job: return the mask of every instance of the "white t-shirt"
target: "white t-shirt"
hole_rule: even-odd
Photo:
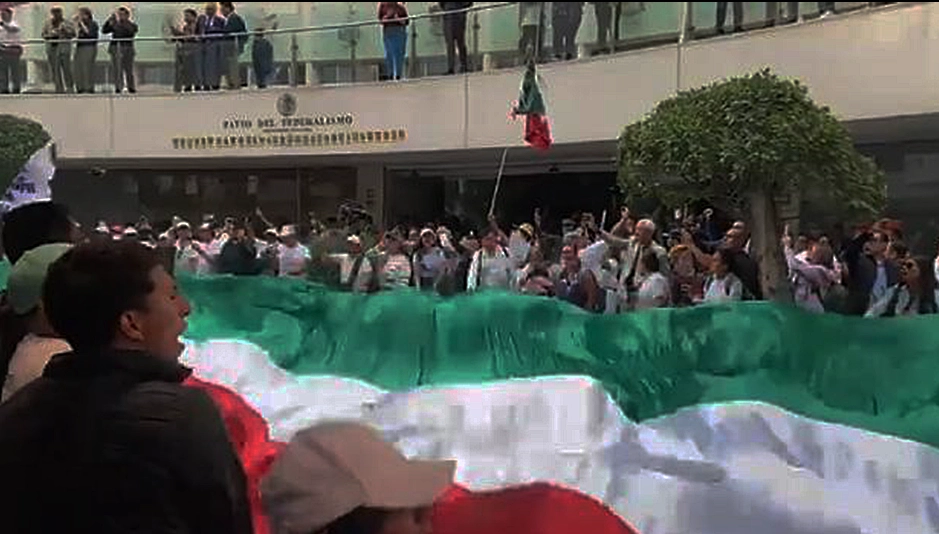
[[[281,244],[278,250],[279,272],[279,276],[299,278],[305,277],[308,263],[311,259],[311,254],[308,248],[302,244],[298,244],[292,247]]]
[[[7,377],[3,385],[1,402],[4,402],[20,389],[41,376],[45,366],[54,355],[71,351],[71,348],[67,342],[58,338],[36,336],[28,333],[17,346],[9,364]]]
[[[467,281],[467,291],[471,292],[482,289],[510,289],[513,279],[514,271],[511,260],[501,246],[491,255],[484,249],[478,250],[474,255],[470,265]]]
[[[176,247],[174,266],[174,271],[178,273],[183,272],[197,274],[199,270],[199,262],[208,263],[203,261],[201,256],[191,243],[182,244],[178,243]]]
[[[741,300],[743,289],[741,281],[734,275],[729,273],[721,279],[714,277],[709,278],[706,284],[704,296],[704,302],[709,303],[717,303],[737,301]]]
[[[21,32],[19,27],[15,21],[11,21],[0,27],[0,48],[7,46],[20,45],[21,41]]]
[[[340,283],[345,284],[351,284],[352,290],[358,292],[362,292],[367,291],[372,274],[372,270],[371,263],[368,258],[363,257],[359,268],[358,274],[355,281],[351,281],[352,272],[357,258],[347,253],[338,253],[336,254],[331,254],[330,258],[337,262],[340,267]]]

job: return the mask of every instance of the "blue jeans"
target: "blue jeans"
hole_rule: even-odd
[[[389,79],[400,79],[404,74],[404,62],[406,53],[407,33],[407,27],[403,26],[386,26],[383,30],[383,36],[385,52],[386,68]]]

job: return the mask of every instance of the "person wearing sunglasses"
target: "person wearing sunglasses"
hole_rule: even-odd
[[[888,289],[887,293],[870,307],[865,315],[867,317],[884,317],[907,316],[937,313],[936,291],[936,281],[932,271],[932,262],[925,257],[903,259],[899,265],[899,282]]]

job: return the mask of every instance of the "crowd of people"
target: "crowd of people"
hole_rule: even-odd
[[[3,358],[3,396],[0,400],[0,462],[5,483],[0,492],[0,510],[6,531],[27,534],[77,530],[102,533],[143,532],[223,532],[232,534],[306,532],[381,534],[390,531],[408,534],[429,532],[430,507],[453,484],[454,462],[408,461],[370,427],[354,422],[321,423],[304,430],[289,444],[271,441],[262,418],[234,391],[199,379],[178,361],[184,348],[181,341],[190,307],[153,248],[131,240],[84,240],[64,206],[45,201],[16,209],[4,216],[3,237],[6,254],[13,263],[0,314],[0,354]]]
[[[545,233],[538,209],[531,221],[505,230],[493,216],[481,231],[460,229],[443,224],[401,225],[375,234],[366,220],[349,218],[349,211],[359,209],[353,203],[343,206],[348,216],[331,218],[330,223],[272,225],[258,209],[250,218],[217,220],[207,215],[196,226],[177,217],[158,232],[145,219],[135,224],[111,226],[101,221],[93,231],[93,239],[141,241],[164,252],[168,270],[192,275],[229,274],[242,276],[263,275],[310,280],[352,292],[368,293],[407,288],[447,295],[495,290],[561,299],[591,312],[613,314],[645,309],[764,299],[759,262],[750,255],[751,237],[745,221],[718,223],[712,208],[677,221],[662,233],[652,219],[636,217],[625,207],[608,232],[588,213],[562,220],[560,234]],[[808,311],[878,316],[936,313],[939,262],[910,256],[898,223],[883,220],[836,244],[828,236],[811,234],[791,235],[787,227],[779,244],[795,304]]]
[[[259,209],[250,219],[204,217],[197,228],[179,217],[160,229],[143,219],[132,225],[99,225],[85,233],[59,203],[39,202],[16,208],[3,217],[3,249],[12,266],[0,307],[0,360],[6,368],[0,405],[0,466],[6,483],[0,491],[0,512],[6,528],[21,534],[64,531],[127,532],[146,524],[148,532],[325,532],[334,533],[428,532],[441,515],[429,510],[453,482],[453,464],[408,462],[372,430],[357,423],[322,423],[297,434],[290,444],[271,442],[258,415],[235,392],[199,379],[178,362],[190,304],[177,288],[172,271],[333,279],[351,291],[368,292],[406,288],[441,292],[517,291],[538,298],[559,298],[592,312],[620,313],[643,309],[762,298],[759,263],[749,255],[749,229],[742,221],[724,223],[711,209],[675,218],[677,224],[661,234],[652,219],[636,217],[625,207],[609,232],[588,213],[562,221],[559,236],[542,231],[541,212],[506,233],[492,216],[483,232],[455,235],[444,225],[388,229],[371,245],[370,220],[359,205],[345,204],[327,226],[311,219],[308,231],[289,224],[276,231]],[[856,230],[840,247],[824,236],[781,235],[796,303],[807,310],[887,317],[936,313],[937,261],[909,257],[899,222],[886,220]],[[361,492],[351,491],[371,481],[382,484]],[[333,248],[337,239],[345,242],[344,252]],[[407,485],[407,500],[395,497]],[[398,473],[377,481],[376,473]],[[57,505],[55,513],[45,513],[50,502]]]

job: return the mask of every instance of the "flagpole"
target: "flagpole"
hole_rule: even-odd
[[[489,213],[488,214],[490,218],[494,215],[496,203],[500,187],[506,161],[508,149],[510,149],[507,146],[503,151],[495,185],[490,205]]]

